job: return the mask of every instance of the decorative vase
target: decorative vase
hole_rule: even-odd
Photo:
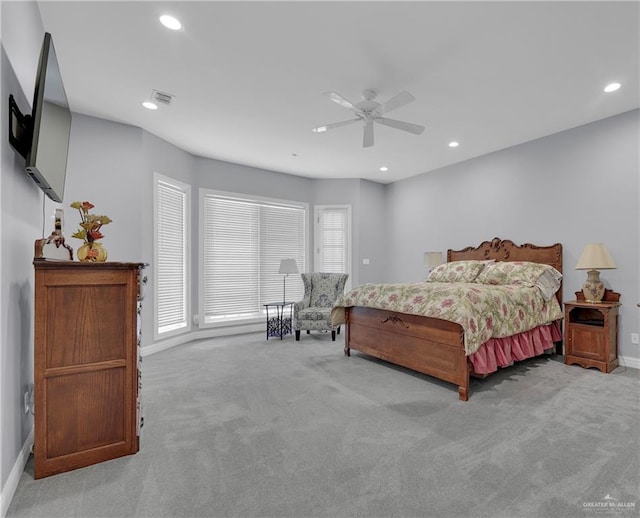
[[[604,284],[600,279],[600,272],[597,270],[589,270],[587,273],[588,277],[583,286],[583,293],[584,297],[587,302],[597,303],[602,301],[605,290]]]
[[[78,260],[82,262],[106,262],[107,258],[107,250],[103,247],[101,243],[95,241],[91,243],[86,242],[78,248],[77,253]]]

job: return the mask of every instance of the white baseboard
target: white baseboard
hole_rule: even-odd
[[[34,429],[32,427],[11,471],[5,485],[0,492],[0,517],[5,518],[12,500],[16,491],[23,472],[30,455],[34,439]]]
[[[190,342],[194,339],[193,333],[191,332],[183,335],[176,336],[162,341],[156,342],[150,345],[142,346],[140,352],[141,356],[144,357],[182,344]]]
[[[223,336],[227,336],[265,331],[265,323],[254,323],[252,324],[245,324],[237,326],[230,326],[206,328],[190,332],[148,345],[142,346],[141,351],[142,358],[146,356],[183,344],[196,340]]]
[[[201,329],[193,333],[193,339],[202,339],[214,337],[235,335],[259,332],[265,332],[265,323],[254,323],[250,324],[246,324],[235,326],[218,327]]]
[[[619,365],[625,367],[640,369],[640,358],[631,357],[625,356],[619,356],[618,361]]]

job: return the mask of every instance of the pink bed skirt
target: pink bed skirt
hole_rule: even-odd
[[[554,347],[554,343],[562,340],[561,321],[557,320],[553,323],[535,328],[529,331],[523,332],[513,336],[502,338],[491,339],[484,343],[479,350],[469,356],[476,374],[488,374],[494,372],[500,367],[510,366],[514,362],[540,355],[545,351]]]

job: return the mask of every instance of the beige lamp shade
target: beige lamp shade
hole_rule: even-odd
[[[297,265],[295,259],[290,258],[286,259],[282,259],[280,263],[279,274],[288,274],[299,273]]]
[[[600,272],[597,270],[606,269],[615,269],[616,266],[611,256],[603,243],[592,243],[585,246],[576,266],[576,269],[582,269],[587,270],[588,277],[584,284],[582,289],[584,297],[587,302],[597,303],[601,302],[605,292],[605,288],[603,283],[600,279]]]
[[[432,269],[442,264],[443,260],[442,253],[440,252],[424,252],[424,264],[428,269]]]
[[[575,268],[589,270],[594,269],[598,270],[607,269],[615,269],[616,265],[604,244],[600,243],[585,244],[585,246],[581,255]]]
[[[299,273],[296,261],[292,258],[281,259],[279,270],[278,274],[284,274],[283,281],[283,303],[286,302],[286,277],[291,274]]]

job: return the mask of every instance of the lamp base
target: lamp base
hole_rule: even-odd
[[[288,274],[285,274],[283,277],[283,303],[287,302],[286,301],[286,278]]]
[[[583,294],[586,302],[595,303],[601,303],[605,290],[604,284],[600,279],[600,272],[597,270],[587,270],[588,277],[583,286]]]

